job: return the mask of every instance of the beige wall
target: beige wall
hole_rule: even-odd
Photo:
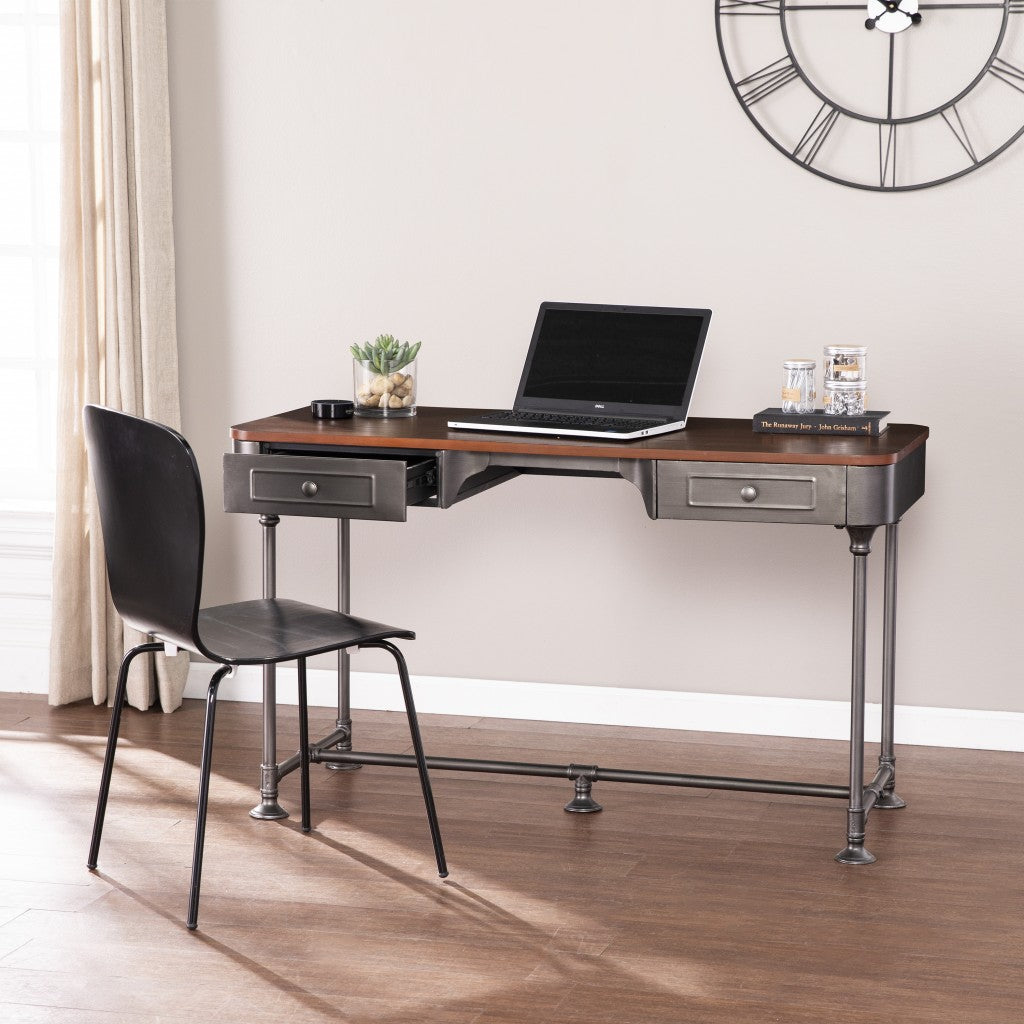
[[[1022,609],[1020,410],[1024,379],[1019,252],[1024,231],[1024,142],[981,171],[939,188],[901,195],[877,195],[824,182],[781,157],[753,130],[730,92],[717,52],[711,0],[626,3],[523,0],[518,3],[168,0],[183,415],[207,480],[211,547],[205,600],[215,602],[259,594],[259,530],[253,520],[219,514],[219,462],[230,424],[305,404],[311,397],[351,397],[349,344],[384,331],[423,341],[421,402],[505,406],[513,395],[538,304],[543,299],[710,306],[715,312],[692,414],[745,417],[775,400],[781,359],[843,341],[870,345],[872,405],[894,410],[894,419],[931,425],[927,496],[908,514],[902,531],[898,700],[904,704],[1019,711]],[[408,524],[353,524],[355,609],[417,629],[412,668],[419,674],[840,699],[848,690],[850,555],[834,529],[651,521],[628,483],[523,477],[447,512],[412,510]],[[280,593],[327,603],[334,599],[332,523],[292,521],[280,530]],[[872,563],[872,625],[880,621],[881,534]],[[878,689],[877,644],[870,651],[872,697]],[[889,272],[896,284],[878,290],[878,274]]]

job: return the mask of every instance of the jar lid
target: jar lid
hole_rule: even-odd
[[[787,369],[804,369],[808,368],[813,369],[816,365],[815,360],[811,359],[792,359],[783,361],[783,367]]]
[[[836,346],[826,346],[823,353],[827,356],[846,355],[864,356],[867,352],[867,346],[846,346],[838,345]]]
[[[826,380],[824,383],[825,390],[847,391],[862,390],[866,390],[867,385],[866,381],[848,381]]]

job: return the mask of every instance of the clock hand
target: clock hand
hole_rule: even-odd
[[[887,118],[892,120],[893,102],[894,66],[894,57],[895,35],[890,35],[888,82]]]
[[[882,0],[885,9],[880,12],[877,16],[873,17],[869,16],[865,22],[865,27],[870,30],[875,28],[879,20],[887,14],[901,13],[910,19],[911,24],[917,25],[923,22],[922,14],[915,10],[912,14],[902,8],[904,0]],[[871,5],[868,4],[868,9],[870,13]]]
[[[919,11],[916,10],[911,13],[905,12],[902,13],[907,13],[913,25],[917,25],[923,22],[923,18]],[[900,0],[900,6],[902,10],[902,0]]]

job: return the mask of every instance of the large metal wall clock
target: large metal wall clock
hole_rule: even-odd
[[[999,156],[1024,133],[1024,0],[861,0],[716,0],[716,28],[721,56],[734,93],[754,125],[779,151],[808,170],[834,182],[877,191],[907,191],[944,183],[975,170]]]

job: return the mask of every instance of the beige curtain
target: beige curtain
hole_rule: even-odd
[[[165,8],[163,0],[62,0],[60,8],[61,62],[61,201],[57,491],[49,703],[62,704],[90,697],[97,705],[110,699],[123,650],[146,639],[121,624],[108,596],[101,535],[83,442],[82,407],[95,402],[176,426],[180,423],[177,355]],[[134,662],[128,692],[130,704],[144,710],[158,697],[165,712],[179,707],[188,665],[187,654],[139,658]]]

